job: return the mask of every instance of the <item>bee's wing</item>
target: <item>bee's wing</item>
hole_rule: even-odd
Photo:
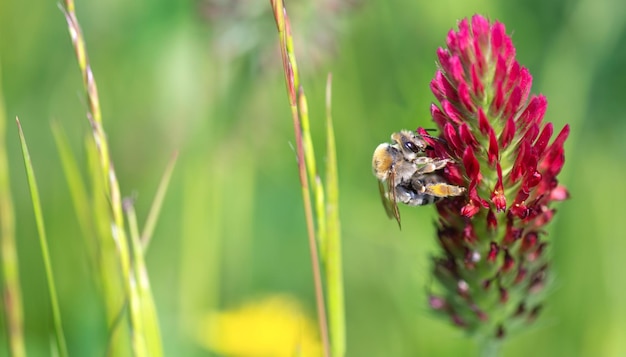
[[[389,218],[395,218],[397,221],[400,228],[401,228],[401,222],[400,215],[397,204],[395,190],[395,176],[392,171],[386,181],[386,184],[381,181],[378,182],[379,186],[379,190],[381,198],[382,203]]]

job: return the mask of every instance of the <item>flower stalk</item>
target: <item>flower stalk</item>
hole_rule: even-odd
[[[458,29],[448,32],[446,47],[437,49],[438,69],[430,86],[439,103],[431,106],[432,117],[441,133],[439,141],[425,137],[433,147],[431,156],[450,157],[453,161],[441,173],[449,183],[467,188],[468,196],[443,200],[438,203],[438,240],[443,252],[433,260],[433,270],[436,283],[430,295],[430,305],[434,310],[447,317],[456,325],[483,339],[501,338],[536,318],[541,309],[550,266],[546,228],[556,212],[551,203],[569,198],[567,190],[558,183],[557,177],[564,163],[564,144],[569,132],[569,126],[565,126],[551,142],[554,124],[542,122],[548,103],[544,95],[530,95],[532,76],[515,58],[515,48],[502,23],[489,21],[480,15],[459,22]],[[419,127],[418,132],[425,135],[426,131]]]

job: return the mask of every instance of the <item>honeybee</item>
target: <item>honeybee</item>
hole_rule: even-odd
[[[392,144],[386,143],[379,144],[374,152],[372,163],[374,174],[378,180],[380,194],[382,202],[388,216],[396,219],[401,228],[400,214],[396,202],[401,202],[411,206],[426,205],[446,197],[459,196],[465,192],[465,188],[446,183],[444,179],[434,172],[445,167],[452,160],[444,158],[429,158],[425,153],[429,146],[422,135],[406,130],[391,134]]]

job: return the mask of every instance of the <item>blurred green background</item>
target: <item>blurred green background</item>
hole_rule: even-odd
[[[519,60],[534,76],[533,93],[545,93],[550,104],[545,120],[554,122],[557,130],[569,122],[572,133],[566,144],[566,163],[560,179],[571,191],[571,199],[561,204],[549,233],[555,285],[540,319],[527,332],[511,338],[502,351],[505,356],[626,356],[626,183],[626,120],[622,103],[626,90],[626,5],[620,0],[531,1],[312,1],[287,1],[303,83],[307,94],[318,158],[324,160],[324,90],[327,71],[333,72],[333,112],[338,151],[345,276],[348,356],[473,356],[476,347],[462,333],[429,313],[425,295],[429,279],[429,258],[435,250],[432,208],[402,208],[403,230],[385,216],[370,167],[372,150],[395,130],[432,126],[428,107],[434,99],[428,87],[435,70],[435,51],[458,20],[479,13],[504,23],[516,46]],[[227,308],[257,297],[278,292],[296,295],[315,317],[312,280],[293,142],[293,130],[269,1],[78,1],[77,9],[98,84],[106,129],[123,195],[137,195],[137,212],[143,221],[167,161],[175,150],[181,152],[147,261],[159,313],[166,356],[211,355],[195,343],[193,318],[212,308]],[[40,188],[70,355],[97,356],[106,340],[101,303],[89,273],[84,248],[49,123],[57,120],[66,131],[81,163],[85,159],[83,140],[89,129],[81,80],[64,19],[55,1],[0,1],[0,63],[8,123],[8,149],[17,221],[17,234],[29,356],[48,356],[51,320],[45,276],[13,117],[19,116],[28,140]],[[0,356],[8,355],[4,329],[0,338]]]

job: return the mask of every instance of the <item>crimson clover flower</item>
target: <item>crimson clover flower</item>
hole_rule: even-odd
[[[515,58],[515,48],[503,25],[497,21],[492,23],[479,14],[459,22],[457,31],[451,30],[446,39],[447,48],[438,48],[438,69],[431,83],[431,89],[439,103],[431,106],[432,117],[441,132],[441,141],[424,136],[433,147],[432,155],[452,158],[455,162],[448,165],[442,173],[449,183],[467,188],[468,196],[443,200],[438,203],[438,237],[443,253],[434,259],[434,276],[437,283],[430,295],[430,304],[433,309],[449,317],[457,325],[469,331],[500,337],[534,319],[540,310],[549,264],[545,226],[551,221],[555,213],[552,202],[567,199],[568,191],[558,184],[557,177],[564,163],[563,145],[569,133],[567,124],[550,143],[554,124],[542,122],[548,103],[543,95],[530,95],[532,78],[527,68],[520,65]],[[419,127],[418,132],[426,136],[426,131]]]

